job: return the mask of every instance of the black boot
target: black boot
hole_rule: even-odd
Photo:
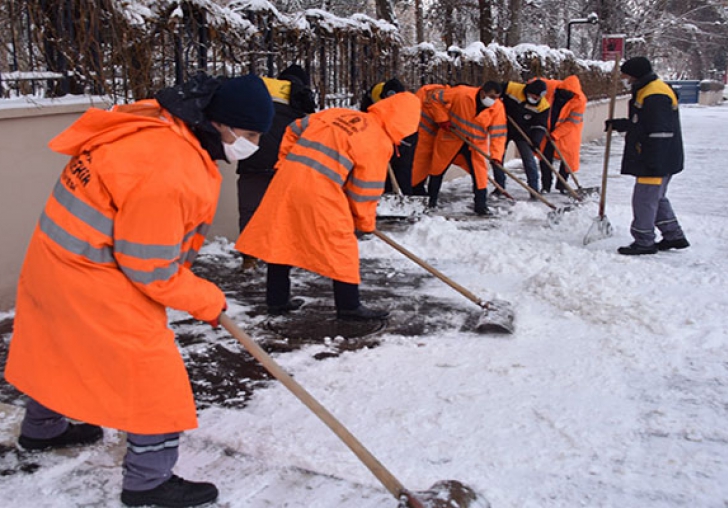
[[[341,320],[350,321],[357,321],[380,320],[385,319],[390,316],[388,311],[384,310],[373,309],[360,304],[356,309],[350,310],[337,310],[337,318]]]
[[[292,298],[282,305],[268,305],[267,312],[270,315],[281,315],[286,314],[292,311],[298,310],[304,304],[304,300],[300,298]]]
[[[19,445],[23,448],[30,451],[36,451],[85,445],[91,444],[103,438],[103,430],[98,426],[87,424],[79,424],[69,423],[68,427],[65,432],[56,437],[45,439],[30,438],[26,436],[20,435],[18,441]]]
[[[428,180],[427,190],[429,198],[428,203],[428,207],[432,209],[437,208],[438,204],[438,199],[444,176],[444,173],[440,175],[430,176]]]
[[[487,205],[487,196],[488,192],[486,187],[486,189],[476,190],[474,192],[474,211],[477,215],[482,216],[488,216],[492,215]]]
[[[628,246],[618,248],[618,253],[624,255],[642,255],[653,254],[657,253],[658,249],[656,245],[654,244],[647,246],[643,246],[633,243]]]
[[[127,506],[153,506],[179,508],[192,507],[214,501],[218,496],[218,490],[212,483],[187,481],[173,474],[170,479],[158,486],[150,490],[138,491],[123,490],[121,496],[122,503]]]
[[[680,238],[672,240],[668,240],[664,239],[657,243],[656,246],[658,250],[663,251],[674,249],[684,249],[690,246],[690,244],[687,239],[683,237],[684,238]]]

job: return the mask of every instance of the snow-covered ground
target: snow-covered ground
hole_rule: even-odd
[[[355,351],[321,361],[313,359],[319,345],[276,356],[277,360],[330,411],[410,490],[425,490],[438,480],[457,479],[479,491],[495,508],[596,507],[642,508],[671,507],[725,508],[728,504],[728,247],[728,138],[728,104],[720,107],[682,107],[687,169],[674,178],[668,193],[692,247],[651,256],[627,257],[616,254],[616,247],[630,243],[632,177],[618,176],[621,136],[614,137],[605,213],[615,230],[613,237],[584,246],[582,240],[598,211],[594,202],[566,215],[558,227],[547,227],[544,204],[522,201],[493,230],[475,231],[442,219],[425,218],[394,238],[478,295],[511,300],[518,316],[513,336],[487,336],[458,330],[416,337],[385,334],[380,347]],[[267,389],[258,389],[245,410],[210,408],[200,412],[200,428],[184,435],[177,472],[185,478],[214,480],[222,492],[218,505],[245,508],[289,507],[336,508],[396,507],[396,501],[356,458],[321,422],[278,382]],[[2,477],[3,506],[22,507],[119,506],[121,434],[111,430],[102,446],[38,456],[38,471]],[[587,187],[601,183],[604,139],[583,147],[580,183]],[[391,260],[393,268],[410,262],[374,238],[361,243],[362,257]],[[13,444],[20,410],[4,405],[0,429],[0,443]],[[478,308],[435,278],[421,289]],[[511,183],[508,188],[521,199],[526,194]],[[209,331],[210,342],[221,335]]]

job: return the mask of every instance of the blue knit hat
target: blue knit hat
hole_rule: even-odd
[[[208,119],[231,127],[265,133],[271,128],[274,111],[273,104],[269,91],[261,78],[252,74],[224,80],[216,91],[205,110],[206,115]]]

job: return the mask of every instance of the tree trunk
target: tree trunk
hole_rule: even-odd
[[[396,16],[392,0],[375,0],[377,17],[386,21],[396,26],[399,26]]]
[[[521,16],[522,0],[510,0],[509,21],[510,21],[506,36],[506,46],[512,47],[520,43],[521,21]]]
[[[483,44],[487,45],[494,41],[491,0],[478,0],[479,22],[479,32],[480,40]]]
[[[415,9],[416,31],[416,43],[419,44],[424,41],[424,30],[423,17],[422,0],[415,0]]]
[[[446,48],[448,48],[453,45],[454,41],[454,22],[453,18],[454,8],[451,2],[447,1],[444,7],[445,12],[444,29],[443,38]]]

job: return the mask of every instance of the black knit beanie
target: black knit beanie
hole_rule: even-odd
[[[269,92],[263,80],[255,75],[249,74],[242,76],[225,80],[215,92],[209,104],[205,109],[205,113],[208,119],[231,127],[265,133],[270,129],[274,113],[273,103]]]
[[[283,80],[291,81],[295,79],[299,80],[301,85],[308,87],[310,86],[310,76],[300,65],[296,64],[292,64],[285,69],[279,74],[278,79]]]
[[[392,78],[385,82],[382,88],[381,94],[381,98],[383,99],[398,93],[404,92],[406,90],[403,84],[396,78]]]
[[[527,84],[524,90],[526,94],[541,96],[546,93],[546,86],[545,82],[539,79],[535,79]]]
[[[646,57],[641,56],[635,57],[629,59],[623,63],[620,69],[621,73],[632,77],[638,79],[652,73],[652,67],[650,62]]]

